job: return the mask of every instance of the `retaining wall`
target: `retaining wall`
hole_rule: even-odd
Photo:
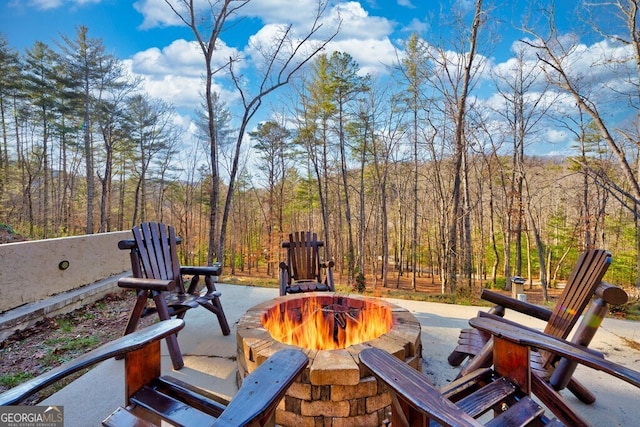
[[[38,301],[106,278],[131,269],[128,252],[119,250],[116,242],[131,236],[131,231],[106,233],[4,244],[0,245],[0,313],[22,305]]]

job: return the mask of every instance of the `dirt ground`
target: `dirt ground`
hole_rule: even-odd
[[[0,391],[4,391],[57,366],[104,343],[115,339],[121,336],[134,300],[134,294],[122,292],[110,295],[95,303],[69,313],[40,321],[33,327],[15,333],[0,344]],[[49,395],[57,389],[52,386],[37,397],[34,402]],[[152,319],[143,319],[148,324]],[[60,384],[65,385],[68,381]]]

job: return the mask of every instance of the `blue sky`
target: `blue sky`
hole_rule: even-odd
[[[7,0],[0,5],[0,31],[6,35],[10,46],[22,52],[38,40],[54,46],[62,34],[74,39],[77,26],[82,25],[89,27],[89,37],[102,39],[107,50],[125,62],[132,73],[144,79],[145,89],[151,96],[164,99],[183,112],[201,104],[202,55],[192,46],[193,34],[179,22],[164,0]],[[362,71],[373,74],[385,74],[397,56],[398,40],[407,38],[412,31],[422,36],[447,39],[451,28],[441,17],[441,10],[473,7],[473,0],[369,0],[351,1],[329,0],[326,26],[330,26],[339,15],[344,23],[341,31],[328,49],[348,52],[360,66]],[[317,0],[253,0],[241,10],[248,16],[241,23],[222,35],[219,47],[224,58],[236,51],[249,56],[248,40],[267,40],[275,24],[289,24],[302,27],[307,24]],[[495,31],[490,37],[495,43],[487,54],[493,67],[501,67],[512,54],[511,47],[522,35],[513,29],[512,23],[520,21],[531,9],[530,1],[485,0],[485,4],[491,7],[492,27]],[[563,0],[555,2],[560,27],[575,20],[575,15],[570,9],[576,2]],[[236,94],[221,85],[215,88],[232,103]],[[184,124],[188,127],[189,115],[184,112]]]
[[[79,0],[75,1],[63,0],[10,0],[3,2],[0,12],[0,27],[2,32],[6,34],[11,45],[19,49],[30,48],[36,40],[52,45],[62,34],[73,37],[77,26],[83,25],[88,27],[90,37],[102,38],[106,46],[121,58],[127,58],[138,52],[151,47],[160,47],[168,44],[177,37],[189,36],[188,30],[179,27],[167,28],[142,29],[143,15],[134,9],[134,2],[122,0]]]
[[[73,36],[78,25],[85,25],[90,29],[90,36],[103,39],[106,46],[113,50],[116,55],[123,59],[150,48],[161,48],[180,38],[192,39],[191,32],[177,22],[163,0],[5,0],[0,7],[0,31],[7,35],[11,45],[19,49],[29,48],[36,40],[52,44],[62,34]],[[473,8],[472,0],[381,0],[341,1],[331,0],[329,9],[336,9],[340,4],[347,24],[343,31],[349,31],[349,24],[352,19],[361,22],[360,29],[367,30],[356,36],[351,35],[353,40],[390,39],[404,38],[413,31],[423,34],[436,34],[447,29],[438,27],[440,11],[450,9],[454,3],[463,4]],[[250,11],[253,17],[238,34],[226,34],[223,38],[227,44],[240,48],[245,45],[249,35],[255,34],[264,23],[288,23],[297,10],[315,2],[306,0],[254,0],[242,10]],[[510,22],[516,21],[531,8],[530,1],[517,0],[513,1],[503,0],[486,3],[497,5],[492,11],[493,16],[502,22],[500,28],[502,42],[494,53],[500,54],[520,35],[511,28]],[[559,17],[572,17],[569,8],[572,1],[555,1]]]

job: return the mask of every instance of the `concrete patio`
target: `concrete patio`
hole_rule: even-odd
[[[192,309],[186,316],[186,326],[178,337],[185,361],[185,367],[179,371],[172,371],[170,360],[163,343],[163,370],[178,378],[231,398],[236,392],[236,323],[250,307],[279,295],[277,289],[258,288],[233,285],[219,284],[218,288],[222,293],[222,301],[231,329],[231,334],[225,337],[221,333],[215,316],[203,309]],[[79,427],[98,426],[116,407],[124,404],[123,361],[112,360],[103,363],[41,403],[64,406],[66,427]],[[449,366],[446,358],[455,345],[459,330],[468,325],[467,320],[481,308],[393,299],[389,301],[407,309],[417,318],[422,327],[423,371],[436,386],[442,386],[455,377],[457,369]],[[597,396],[596,404],[588,406],[579,402],[568,392],[562,392],[571,404],[596,426],[626,426],[637,425],[640,418],[640,390],[619,380],[581,366],[576,374]],[[637,369],[640,352],[625,343],[625,339],[640,342],[639,323],[606,318],[591,347],[603,352],[609,360]],[[528,321],[529,326],[543,328],[543,323],[509,312],[506,317],[518,321]]]

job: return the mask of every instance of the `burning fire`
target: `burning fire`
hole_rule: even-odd
[[[304,299],[302,305],[298,299],[295,307],[291,306],[287,302],[275,307],[264,314],[262,318],[262,324],[269,332],[273,338],[283,343],[310,349],[325,350],[345,348],[351,345],[371,340],[389,331],[393,323],[391,308],[382,303],[374,300],[365,300],[363,308],[357,308],[336,304],[325,305],[321,304],[318,297],[313,296]]]

